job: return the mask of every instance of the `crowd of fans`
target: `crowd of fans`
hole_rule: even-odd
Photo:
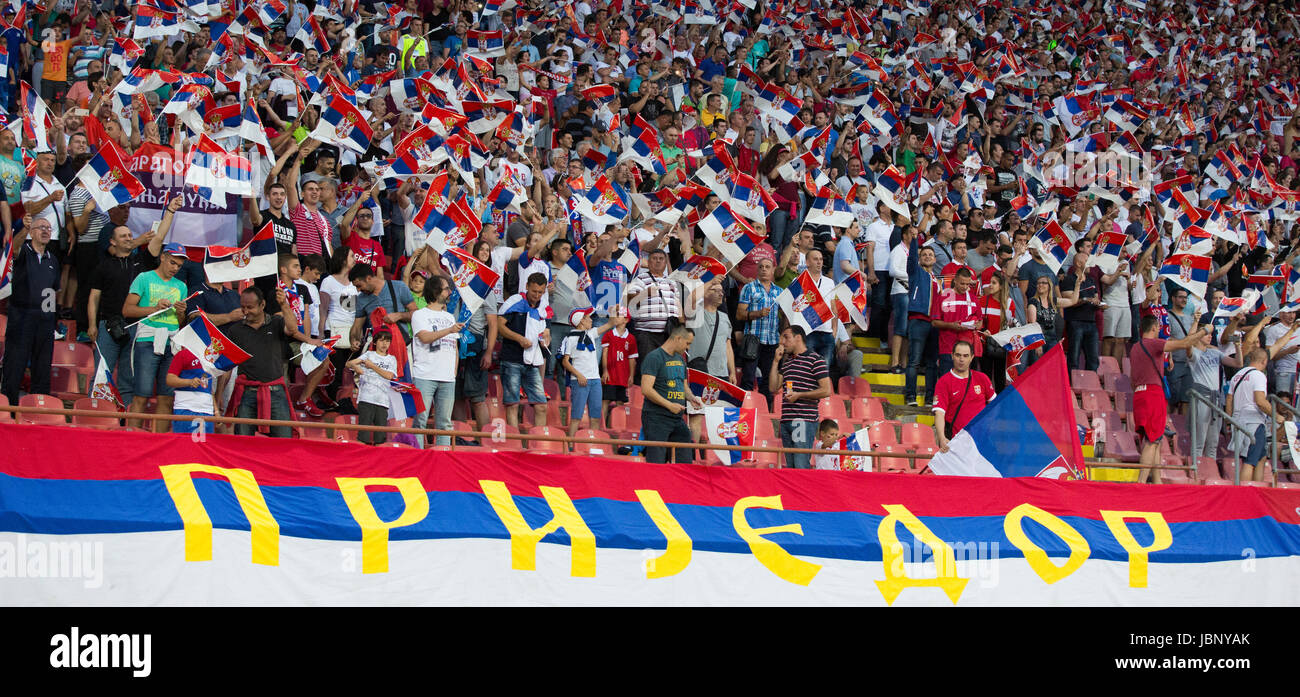
[[[1300,90],[1297,11],[1287,3],[1130,0],[1067,2],[511,2],[142,2],[131,7],[87,0],[28,1],[3,12],[8,52],[0,98],[10,117],[0,136],[0,222],[12,247],[2,393],[47,392],[54,341],[93,342],[130,410],[210,414],[223,403],[240,416],[290,417],[289,388],[304,353],[330,339],[337,341],[291,408],[310,415],[355,408],[363,424],[382,424],[404,361],[426,408],[413,422],[449,429],[456,400],[467,400],[480,429],[489,425],[488,382],[499,376],[506,422],[518,426],[522,402],[533,406],[532,424],[547,425],[545,379],[562,384],[569,430],[599,426],[639,388],[644,440],[691,441],[699,432],[688,367],[781,401],[784,445],[813,447],[818,400],[865,367],[856,334],[878,338],[890,362],[872,367],[905,376],[905,402],[940,413],[940,447],[971,415],[949,395],[987,382],[985,402],[1046,350],[1064,341],[1071,368],[1097,371],[1103,356],[1128,365],[1133,389],[1132,430],[1144,439],[1142,463],[1156,464],[1169,409],[1206,424],[1192,450],[1217,458],[1220,433],[1250,465],[1261,465],[1274,411],[1267,394],[1292,395],[1296,371],[1293,295]],[[204,134],[254,161],[252,186],[226,244],[242,245],[269,223],[277,246],[276,273],[246,283],[211,283],[173,220],[183,203],[175,194],[156,229],[132,231],[127,204],[102,211],[81,172],[105,148],[131,154],[164,145],[188,154],[201,134],[180,113],[161,111],[186,84],[206,85],[213,105],[249,105],[264,140],[205,121]],[[858,279],[866,286],[865,329],[841,311],[817,327],[791,321],[779,298],[804,272],[829,304],[838,285]],[[166,341],[201,312],[251,357],[233,379],[209,375],[199,357]],[[743,180],[759,187],[760,215],[745,215],[757,242],[733,260],[700,223],[718,209],[753,210],[755,198],[736,193]],[[317,128],[330,98],[347,95],[373,131],[363,152]],[[443,251],[456,247],[498,276],[476,306]],[[1011,365],[992,335],[1036,323],[1046,342]],[[429,238],[421,211],[450,216],[453,203],[470,219],[462,244]],[[401,170],[410,136],[426,125],[438,134],[439,162]],[[616,223],[578,204],[597,188],[617,189]],[[674,274],[702,254],[726,269],[704,282]],[[1260,430],[1228,433],[1192,391]],[[1039,232],[1053,224],[1066,235],[1059,258]],[[347,370],[358,374],[355,405],[339,396]],[[1239,313],[1217,312],[1225,298],[1255,301]],[[138,77],[166,75],[160,86],[136,93]],[[573,283],[574,254],[590,277]],[[59,317],[74,322],[73,336],[59,336]]]

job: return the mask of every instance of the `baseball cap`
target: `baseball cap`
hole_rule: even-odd
[[[172,242],[174,243],[168,243],[164,245],[161,251],[162,254],[170,254],[180,256],[185,256],[186,252],[185,246],[181,244]]]
[[[594,308],[590,307],[574,309],[569,316],[569,322],[571,326],[577,326],[586,317],[594,313]]]

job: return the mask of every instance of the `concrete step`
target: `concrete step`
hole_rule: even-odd
[[[871,384],[873,392],[890,392],[897,391],[900,395],[905,386],[906,374],[897,374],[886,372],[863,372],[863,377]],[[922,388],[925,384],[924,374],[918,374],[917,379],[917,386]]]
[[[852,339],[855,345],[856,346],[864,350],[871,349],[887,349],[877,337],[855,336]]]

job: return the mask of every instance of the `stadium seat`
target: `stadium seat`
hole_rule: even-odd
[[[1081,405],[1084,411],[1091,416],[1098,413],[1112,410],[1112,405],[1108,395],[1103,389],[1088,389],[1083,391],[1081,397]]]
[[[1131,378],[1127,375],[1119,373],[1103,375],[1103,382],[1105,390],[1112,393],[1132,393],[1132,387]]]
[[[924,455],[924,458],[919,458],[914,461],[914,467],[918,473],[925,470],[930,460],[938,451],[938,447],[928,446],[914,449],[911,451],[918,455]]]
[[[1073,391],[1082,394],[1089,390],[1103,390],[1102,385],[1097,373],[1089,370],[1076,370],[1070,370],[1070,380]]]
[[[72,416],[72,426],[112,430],[119,428],[119,411],[116,404],[111,401],[84,397],[76,400],[73,406],[74,410],[91,410],[104,412],[110,416],[101,417],[79,416]]]
[[[327,432],[331,439],[340,440],[339,436],[345,436],[344,440],[349,441],[355,441],[358,431],[347,429],[328,429]],[[358,417],[354,414],[334,414],[326,418],[326,423],[333,423],[358,424]]]
[[[616,432],[639,432],[641,427],[641,411],[628,405],[611,408],[609,419],[609,430]]]
[[[843,397],[848,398],[868,397],[872,394],[870,381],[862,378],[850,375],[846,375],[839,378],[837,382],[837,394]]]
[[[574,452],[595,455],[610,455],[616,452],[617,446],[606,444],[594,444],[582,442],[574,443]],[[610,439],[611,435],[605,431],[593,429],[580,429],[574,433],[576,438],[585,439]]]
[[[94,352],[89,343],[81,343],[73,341],[55,341],[53,351],[52,366],[73,368],[82,374],[93,375],[94,363]]]
[[[564,442],[548,440],[539,440],[529,439],[526,449],[547,452],[567,452],[567,446]],[[565,436],[564,430],[558,427],[544,426],[535,426],[526,430],[529,435],[552,436]]]
[[[1134,434],[1124,431],[1119,431],[1107,434],[1106,448],[1105,452],[1108,457],[1125,462],[1138,462],[1141,456],[1137,446]]]
[[[765,438],[771,440],[779,440],[776,434],[777,430],[773,423],[773,418],[759,415],[756,419],[755,438]]]
[[[1087,412],[1081,408],[1076,406],[1074,410],[1076,425],[1086,428],[1091,428],[1091,420]]]
[[[52,366],[50,376],[50,394],[64,401],[74,401],[87,395],[87,391],[80,386],[77,372],[73,368],[56,366]]]
[[[627,389],[629,399],[628,404],[633,407],[639,410],[643,407],[644,397],[640,390],[639,386],[629,385]]]
[[[916,423],[904,423],[900,426],[901,434],[899,441],[900,445],[913,449],[917,448],[937,446],[934,430],[932,426]]]
[[[783,400],[781,394],[779,392],[773,396],[771,415],[779,419],[781,417]]]
[[[295,427],[299,438],[313,440],[323,440],[327,441],[331,439],[325,428],[321,426],[320,421],[314,419],[304,412],[295,410],[294,413],[294,420],[300,422],[302,425]]]
[[[1106,433],[1117,432],[1127,430],[1123,418],[1118,412],[1112,411],[1105,411],[1100,413],[1100,417],[1105,425]]]
[[[58,409],[64,409],[63,402],[50,395],[38,394],[30,394],[20,397],[18,406],[39,408]],[[24,413],[19,416],[19,422],[25,424],[50,425],[67,425],[67,420],[62,414],[38,414]]]
[[[868,426],[886,420],[882,402],[879,398],[869,397],[855,397],[852,401],[852,410],[851,417],[854,422]]]
[[[15,417],[14,412],[6,411],[0,411],[0,423],[15,423]],[[0,407],[6,407],[10,406],[8,398],[4,395],[0,393]]]
[[[1122,371],[1118,361],[1112,356],[1100,356],[1099,361],[1099,367],[1097,373],[1104,378],[1108,375],[1120,374]]]
[[[1118,392],[1114,394],[1115,400],[1115,410],[1126,417],[1133,412],[1133,396],[1131,392]]]
[[[754,458],[755,466],[759,468],[783,468],[784,460],[782,453],[768,452],[754,452]],[[756,439],[754,445],[757,447],[781,447],[781,441],[766,439],[760,440]]]
[[[897,421],[883,421],[869,427],[868,436],[873,449],[878,449],[877,446],[888,445],[898,445],[899,441],[896,433]]]
[[[915,471],[911,466],[911,459],[903,458],[876,456],[872,459],[875,471],[885,473],[914,473]],[[877,446],[873,444],[873,450],[893,454],[907,454],[907,449],[900,445],[894,444]]]
[[[742,408],[752,408],[757,410],[759,416],[767,415],[770,411],[766,400],[763,395],[755,390],[750,390],[745,393],[744,401],[742,403]]]
[[[825,418],[848,421],[849,416],[845,406],[844,399],[838,395],[834,395],[819,400],[818,407],[819,418]]]

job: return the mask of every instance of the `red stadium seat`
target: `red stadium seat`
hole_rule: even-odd
[[[72,416],[72,422],[73,426],[103,429],[116,429],[120,426],[118,414],[120,413],[116,404],[111,401],[87,397],[76,400],[73,407],[76,410],[90,410],[106,412],[106,417]]]
[[[574,444],[574,452],[581,453],[599,455],[607,455],[615,453],[617,446],[606,444],[595,444],[579,442]],[[575,438],[586,439],[609,439],[612,437],[606,432],[601,430],[591,429],[580,429],[574,433]]]
[[[842,397],[849,398],[868,397],[872,394],[870,382],[862,378],[850,375],[846,375],[839,378],[837,382],[837,393]]]
[[[1102,390],[1102,385],[1097,373],[1089,370],[1070,370],[1071,387],[1077,393],[1083,393],[1089,390]]]
[[[38,394],[29,394],[21,397],[18,406],[53,409],[64,409],[63,402],[50,395]],[[67,425],[67,420],[62,414],[38,414],[24,413],[19,416],[20,423],[27,424],[52,425]]]
[[[1105,452],[1107,456],[1124,462],[1139,462],[1140,454],[1133,434],[1126,431],[1119,431],[1112,433],[1108,433]]]
[[[853,421],[866,425],[871,425],[886,420],[882,401],[878,398],[868,397],[857,397],[852,400],[852,410],[851,417]]]
[[[610,411],[609,422],[609,430],[617,432],[639,432],[641,427],[641,410],[627,405],[617,407],[612,407]]]
[[[321,423],[304,412],[295,410],[294,413],[294,420],[303,424],[294,428],[298,433],[299,438],[313,440],[331,440],[330,436],[325,428],[321,426]]]
[[[65,401],[74,401],[86,395],[86,390],[81,387],[78,377],[78,373],[72,368],[67,367],[51,366],[51,374],[50,393],[59,399]]]
[[[1105,390],[1112,393],[1124,392],[1132,394],[1132,387],[1131,378],[1127,375],[1119,373],[1103,375],[1103,382]]]
[[[1120,374],[1122,371],[1118,361],[1112,356],[1100,356],[1099,363],[1098,374],[1104,378],[1106,375],[1115,374]]]
[[[909,448],[933,447],[937,445],[933,426],[916,423],[902,423],[901,428],[901,436],[898,443]]]
[[[1097,413],[1112,410],[1112,405],[1108,395],[1103,389],[1088,389],[1083,391],[1081,398],[1083,410],[1087,412],[1090,416]]]
[[[742,404],[742,408],[752,408],[757,410],[759,416],[767,415],[770,411],[766,400],[763,395],[755,390],[750,390],[745,393],[744,400]]]
[[[756,419],[755,438],[765,438],[771,440],[779,440],[776,435],[776,428],[773,424],[773,420],[769,417],[759,415]]]
[[[1126,417],[1133,412],[1133,397],[1131,392],[1118,392],[1114,394],[1115,400],[1115,411]]]
[[[72,368],[83,374],[93,374],[94,364],[94,352],[89,344],[72,341],[55,341],[51,366],[67,367]]]
[[[912,473],[916,471],[911,467],[911,460],[907,458],[897,458],[881,456],[877,456],[872,459],[876,471],[884,473],[892,472],[903,473]],[[904,446],[894,444],[877,446],[873,443],[873,450],[893,454],[904,454],[908,452]]]
[[[1074,409],[1076,424],[1085,428],[1091,428],[1091,420],[1086,411],[1076,406]]]
[[[754,458],[755,466],[761,468],[781,468],[784,464],[784,457],[782,453],[768,452],[754,452]],[[781,441],[768,439],[757,440],[756,438],[754,445],[757,447],[781,447]]]
[[[548,440],[529,439],[527,449],[546,452],[567,452],[567,446],[564,442]],[[544,426],[538,427],[534,426],[526,431],[530,435],[553,436],[561,436],[565,435],[564,430],[558,427]]]
[[[916,448],[911,451],[916,454],[925,456],[914,461],[914,465],[917,471],[921,472],[927,467],[930,460],[938,451],[938,447],[928,446],[926,447]]]
[[[6,411],[0,411],[0,423],[11,423],[15,422],[14,412]],[[6,407],[10,406],[10,402],[6,396],[0,393],[0,407]]]
[[[328,429],[327,432],[330,438],[337,440],[355,441],[358,431],[350,429]],[[358,424],[358,417],[354,414],[333,414],[326,417],[326,423],[341,423],[354,425]],[[339,437],[344,435],[344,439]]]
[[[819,400],[818,406],[819,418],[825,419],[846,420],[849,418],[843,398],[837,395],[836,395]]]
[[[629,385],[627,389],[629,401],[628,404],[639,410],[643,407],[644,397],[639,387],[635,385]]]
[[[872,449],[878,449],[878,446],[889,445],[899,445],[899,440],[895,430],[899,422],[895,421],[884,421],[869,427],[868,435]]]

